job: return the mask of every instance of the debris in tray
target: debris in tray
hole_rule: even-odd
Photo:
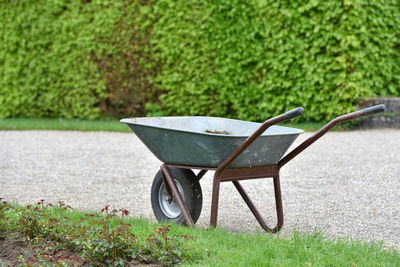
[[[217,134],[226,135],[230,135],[230,132],[226,131],[212,130],[208,130],[208,129],[204,131],[207,133]]]

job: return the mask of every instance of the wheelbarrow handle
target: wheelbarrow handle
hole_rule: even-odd
[[[304,114],[304,109],[302,107],[298,107],[298,108],[293,109],[289,111],[284,114],[282,115],[284,115],[286,120],[289,120],[298,116],[300,116]]]
[[[298,107],[278,116],[271,118],[267,120],[251,135],[234,151],[219,165],[215,173],[217,177],[229,164],[230,164],[252,143],[263,133],[271,126],[293,118],[301,115],[304,113],[304,109],[302,107]]]
[[[330,130],[330,129],[343,122],[366,116],[386,111],[385,104],[381,104],[370,107],[366,108],[362,110],[347,114],[338,117],[332,120],[306,140],[294,149],[279,161],[278,166],[280,168],[291,160],[317,140]]]
[[[360,110],[360,112],[363,114],[360,116],[367,116],[386,111],[386,108],[384,104],[381,104],[377,105]]]

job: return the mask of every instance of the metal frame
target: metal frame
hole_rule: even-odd
[[[197,166],[176,165],[166,164],[161,165],[161,170],[170,202],[174,196],[185,220],[186,225],[194,227],[194,224],[180,193],[176,185],[169,168],[173,167],[191,169],[200,169],[197,176],[199,180],[204,176],[207,171],[211,170],[215,171],[213,182],[212,200],[211,207],[210,225],[216,228],[217,224],[219,195],[220,187],[220,183],[231,181],[263,229],[268,232],[277,232],[282,228],[284,221],[280,183],[280,177],[279,172],[282,167],[335,126],[343,122],[384,111],[385,105],[378,105],[363,110],[340,116],[331,121],[281,159],[277,164],[261,166],[253,166],[237,168],[229,168],[230,164],[251,144],[268,128],[273,125],[303,114],[304,110],[300,108],[295,109],[286,113],[270,119],[266,121],[250,136],[224,161],[216,168],[212,168]],[[277,224],[273,229],[268,226],[239,182],[240,180],[269,178],[273,177],[277,217]]]

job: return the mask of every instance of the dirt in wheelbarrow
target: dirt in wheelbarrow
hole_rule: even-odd
[[[226,135],[230,135],[231,133],[227,131],[223,130],[222,131],[216,130],[210,130],[208,129],[204,131],[207,133],[217,134]]]

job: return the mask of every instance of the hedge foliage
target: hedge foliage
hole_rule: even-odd
[[[134,59],[139,41],[130,42],[133,33],[131,25],[140,4],[139,0],[135,5],[127,1],[98,0],[94,1],[60,0],[22,0],[18,1],[0,1],[0,16],[1,20],[0,35],[3,39],[0,43],[0,117],[41,117],[96,118],[108,114],[118,116],[122,113],[144,112],[144,103],[138,105],[135,101],[135,93],[153,97],[152,90],[146,90],[150,93],[143,92],[147,85],[142,80],[143,72],[137,71],[137,63]]]
[[[162,64],[162,71],[156,79],[165,91],[161,101],[168,114],[203,114],[219,116],[230,115],[241,119],[262,120],[297,106],[305,107],[307,119],[322,120],[353,110],[355,102],[359,97],[381,95],[400,95],[400,5],[398,1],[317,1],[230,0],[188,1],[171,1],[157,0],[156,11],[160,19],[154,26],[155,46]]]
[[[152,114],[177,115],[209,115],[261,121],[297,106],[303,106],[306,111],[305,120],[323,120],[354,110],[355,101],[360,97],[382,95],[400,95],[400,4],[397,0],[365,1],[358,0],[306,1],[238,0],[160,0],[156,1],[124,0],[32,0],[4,1],[0,2],[0,37],[0,117],[62,117],[95,118],[106,114],[118,117],[144,115],[146,103]]]
[[[98,97],[103,97],[106,86],[95,66],[91,61],[91,52],[97,48],[95,37],[104,34],[102,27],[105,23],[104,17],[94,17],[94,10],[89,10],[87,6],[76,1],[1,1],[0,15],[1,19],[0,35],[3,39],[0,43],[0,61],[1,65],[0,74],[0,117],[44,117],[49,116],[98,118],[98,109],[94,108],[98,101]],[[99,6],[98,11],[102,11]]]

